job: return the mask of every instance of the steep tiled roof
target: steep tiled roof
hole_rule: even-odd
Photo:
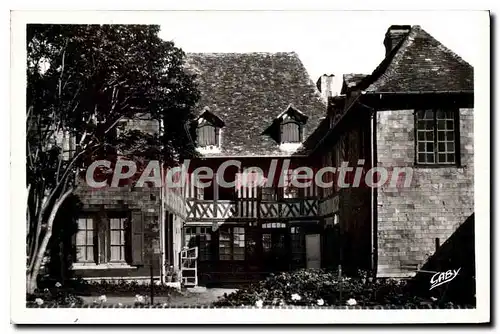
[[[224,121],[225,125],[222,131],[222,147],[220,153],[211,153],[207,156],[247,156],[288,155],[291,153],[281,151],[277,142],[263,132],[272,124],[274,119],[284,111],[290,105],[299,110],[308,117],[304,130],[304,137],[308,136],[316,127],[326,112],[326,106],[322,101],[319,93],[307,73],[296,53],[188,53],[186,64],[188,69],[198,75],[198,80],[201,96],[198,106],[201,110],[206,107]]]
[[[360,88],[368,92],[430,92],[473,91],[473,67],[430,35],[419,26],[413,26],[408,34],[382,62],[373,73],[360,84]]]

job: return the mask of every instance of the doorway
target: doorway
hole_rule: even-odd
[[[289,243],[287,230],[285,223],[274,223],[272,224],[263,224],[261,242],[262,240],[262,254],[264,265],[264,269],[269,272],[284,271],[288,270],[289,262],[288,255]]]

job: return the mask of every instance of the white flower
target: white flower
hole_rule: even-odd
[[[292,294],[291,299],[295,301],[299,301],[301,300],[301,296],[300,295],[295,293],[296,294]]]
[[[101,295],[98,300],[99,300],[99,302],[103,303],[107,301],[107,299],[106,295]]]
[[[258,308],[262,308],[263,306],[263,302],[262,300],[258,300],[255,302],[255,306]]]
[[[145,301],[145,300],[144,296],[142,296],[137,294],[135,297],[135,302],[138,303],[144,303]]]
[[[318,307],[319,306],[323,306],[324,304],[324,300],[322,299],[318,299],[317,302]]]
[[[351,298],[348,300],[347,301],[347,305],[352,306],[358,305],[357,304],[357,303],[355,299]]]
[[[56,281],[55,286],[56,288],[60,288],[62,286],[61,283],[57,282]]]
[[[118,303],[117,305],[118,307],[122,307],[124,305],[122,303]]]
[[[35,301],[36,304],[40,306],[41,305],[45,302],[40,298],[36,298]]]
[[[437,298],[430,296],[432,297],[430,297],[432,301],[437,301]]]

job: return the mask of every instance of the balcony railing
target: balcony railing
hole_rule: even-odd
[[[186,202],[187,218],[191,220],[196,219],[220,219],[243,218],[261,218],[265,219],[282,218],[295,218],[314,217],[318,216],[318,201],[314,199],[284,199],[280,201],[260,201],[256,199],[244,199],[232,201],[222,200],[215,201],[209,200],[198,200],[188,199]]]

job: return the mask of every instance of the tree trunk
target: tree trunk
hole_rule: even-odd
[[[46,251],[49,242],[52,235],[52,229],[55,218],[60,207],[67,197],[72,193],[73,189],[69,189],[56,201],[51,211],[47,224],[44,237],[42,242],[37,250],[35,250],[36,258],[33,267],[27,273],[27,293],[31,294],[34,293],[37,286],[37,279],[42,261]]]

